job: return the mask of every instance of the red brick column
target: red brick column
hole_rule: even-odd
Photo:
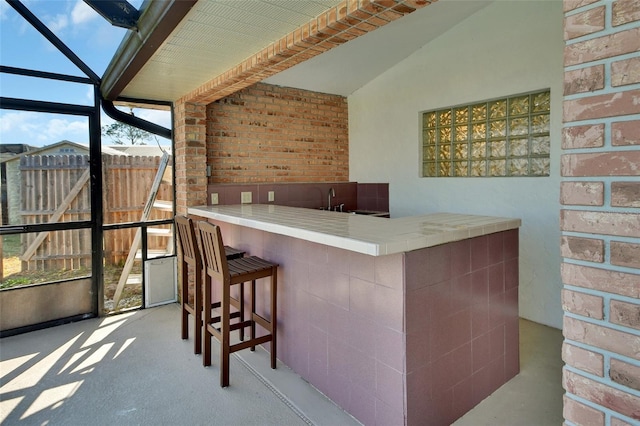
[[[640,0],[597,1],[593,0],[564,0],[565,18],[565,74],[563,116],[564,121],[561,194],[562,264],[564,324],[563,331],[565,338],[562,355],[565,362],[563,385],[567,392],[564,401],[564,416],[569,424],[612,425],[637,424],[640,414]]]
[[[206,171],[207,161],[206,138],[206,105],[181,102],[177,102],[174,107],[175,172],[176,198],[176,208],[178,214],[186,214],[188,207],[198,205],[206,204],[207,190],[207,180]]]

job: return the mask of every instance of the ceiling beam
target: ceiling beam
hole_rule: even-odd
[[[179,99],[178,102],[208,104],[258,82],[385,25],[430,4],[436,0],[346,0],[334,7],[268,46],[227,71],[217,76]]]

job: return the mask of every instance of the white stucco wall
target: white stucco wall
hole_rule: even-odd
[[[563,18],[561,1],[497,1],[459,24],[368,84],[349,96],[350,160],[350,180],[361,182],[390,182],[390,213],[395,217],[431,212],[471,213],[521,218],[520,247],[520,317],[561,329],[562,324],[560,262],[559,200],[563,70]],[[421,111],[491,99],[546,88],[551,88],[551,177],[507,178],[420,178]]]

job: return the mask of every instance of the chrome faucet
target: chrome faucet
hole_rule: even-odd
[[[331,210],[331,198],[334,197],[335,197],[335,191],[333,187],[331,187],[328,192],[328,201],[327,210]]]

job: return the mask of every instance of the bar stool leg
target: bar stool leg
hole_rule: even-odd
[[[271,329],[270,331],[272,336],[271,343],[271,368],[274,369],[276,368],[276,350],[277,344],[276,340],[277,324],[277,269],[272,272],[271,278]]]
[[[185,307],[188,301],[187,299],[188,295],[188,266],[185,262],[181,265],[182,267],[181,275],[182,287],[181,302],[182,306],[181,313],[182,311],[181,328],[181,338],[185,340],[189,338],[188,325],[188,318],[189,314]]]
[[[253,317],[256,311],[256,300],[255,296],[256,290],[256,282],[254,279],[251,283],[250,298],[250,338],[252,341],[255,340],[255,322]],[[255,344],[250,349],[251,351],[255,351]]]
[[[244,322],[245,318],[244,309],[244,283],[240,283],[239,290],[238,301],[239,299],[239,307],[240,323]],[[239,328],[239,339],[240,341],[244,341],[244,327]]]
[[[204,306],[210,307],[208,309],[204,309],[203,323],[204,343],[203,354],[202,358],[204,367],[211,365],[211,341],[212,337],[206,326],[211,323],[211,316],[210,301],[212,296],[211,285],[211,278],[205,273],[203,267],[204,283],[202,287],[203,300],[207,301],[209,302],[204,302]]]
[[[230,337],[230,287],[227,283],[223,283],[222,290],[221,317],[221,337],[220,360],[220,383],[221,387],[225,387],[229,386]]]
[[[203,317],[202,313],[203,309],[202,279],[203,271],[195,271],[194,276],[194,326],[194,354],[202,354],[202,340],[204,328]]]

